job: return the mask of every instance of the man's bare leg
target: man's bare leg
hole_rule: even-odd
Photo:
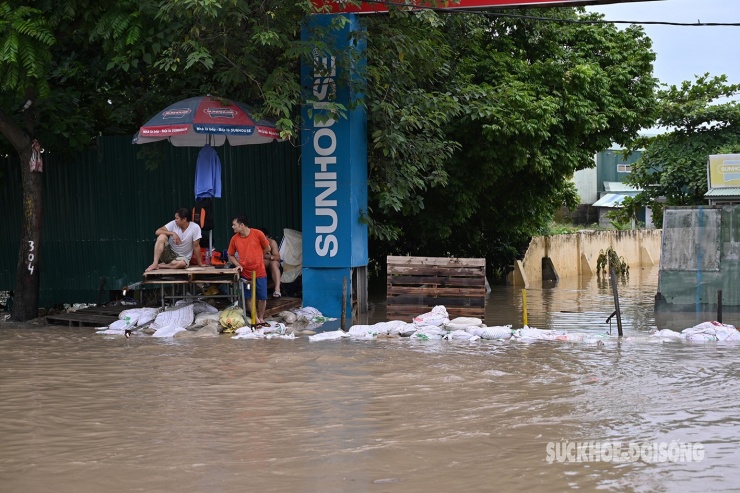
[[[264,323],[264,315],[266,307],[266,300],[257,300],[257,323]]]
[[[180,260],[175,260],[171,262],[166,264],[165,263],[161,263],[159,264],[159,268],[175,269],[182,269],[187,267],[187,265],[184,261]]]
[[[159,261],[161,255],[163,251],[168,239],[168,235],[159,235],[155,243],[154,251],[153,260],[152,264],[145,269],[146,272],[158,269],[163,268]]]
[[[274,292],[281,293],[281,286],[280,277],[279,262],[275,261],[271,261],[269,267],[275,284],[274,288]]]

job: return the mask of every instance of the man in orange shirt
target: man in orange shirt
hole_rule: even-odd
[[[264,326],[264,315],[267,297],[267,276],[264,261],[264,255],[270,251],[270,245],[263,232],[248,227],[246,216],[241,215],[232,219],[232,228],[235,233],[229,242],[228,253],[230,262],[236,266],[241,276],[248,281],[247,285],[251,287],[252,272],[256,272],[257,309],[256,320],[257,326]],[[250,302],[253,294],[251,289],[247,289],[245,293],[246,300]],[[252,306],[248,302],[246,306]],[[238,254],[238,261],[235,255]]]

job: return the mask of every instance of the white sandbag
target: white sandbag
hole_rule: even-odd
[[[383,334],[387,335],[388,331],[387,326],[381,326],[381,324],[376,324],[372,325],[353,325],[348,332],[349,336],[354,339],[367,340],[375,339],[379,334]]]
[[[155,320],[157,316],[161,311],[161,308],[154,308],[149,307],[145,308],[139,308],[139,317],[137,321],[137,326],[142,326],[147,324]]]
[[[96,328],[96,334],[107,335],[119,335],[123,336],[127,329],[123,327],[117,328],[111,328],[111,325],[106,327],[100,327]]]
[[[418,331],[410,336],[411,339],[425,341],[433,341],[442,340],[444,336],[443,334],[426,333]]]
[[[395,328],[407,325],[409,323],[399,320],[393,320],[391,321],[375,323],[374,327],[378,334],[389,335]]]
[[[194,318],[192,303],[185,306],[159,313],[152,324],[152,328],[156,330],[161,328],[170,327],[182,327],[184,328],[192,325]]]
[[[691,341],[721,341],[725,342],[740,341],[740,334],[734,326],[712,321],[700,323],[693,327],[682,330],[682,336]]]
[[[412,323],[405,323],[396,325],[389,329],[389,335],[395,335],[403,337],[408,337],[415,333],[419,329],[416,325]]]
[[[309,341],[315,342],[318,341],[336,340],[344,338],[349,336],[349,334],[341,330],[337,330],[335,331],[331,331],[323,332],[313,335],[309,336]]]
[[[117,320],[112,323],[107,327],[113,331],[125,332],[125,330],[129,330],[135,327],[135,323],[131,324],[128,318],[124,320]]]
[[[412,339],[425,340],[441,340],[448,332],[444,329],[440,327],[432,326],[425,326],[419,327],[416,332],[410,336]]]
[[[152,335],[152,337],[162,338],[166,338],[173,337],[178,333],[187,330],[183,327],[182,327],[171,325],[173,326],[169,326],[158,328]]]
[[[736,342],[740,341],[740,332],[733,326],[724,326],[716,329],[716,334],[719,341],[728,342]]]
[[[285,323],[290,324],[294,323],[297,319],[297,315],[289,310],[286,310],[279,313],[278,316],[279,317],[283,319]]]
[[[490,340],[499,340],[510,339],[512,336],[511,324],[506,326],[476,327],[469,327],[464,330],[469,333],[478,336],[483,339]]]
[[[448,314],[445,306],[441,305],[437,305],[429,312],[414,317],[413,322],[418,326],[422,326],[426,325],[431,326],[440,326],[449,323]]]
[[[443,338],[447,340],[467,340],[474,339],[472,340],[480,339],[480,337],[472,334],[463,330],[454,330],[444,335]]]
[[[701,333],[689,333],[684,335],[686,340],[694,342],[708,342],[717,341],[717,337],[713,334]]]
[[[526,342],[541,340],[551,340],[549,341],[557,340],[557,336],[562,336],[566,334],[566,332],[561,330],[531,328],[525,325],[523,328],[515,330],[512,335],[515,339]]]
[[[372,338],[377,336],[377,331],[374,331],[372,325],[354,325],[349,328],[348,334],[353,338]]]
[[[317,309],[313,307],[303,307],[295,310],[296,317],[296,321],[311,322],[314,318],[318,317],[322,317],[322,313]]]
[[[210,323],[219,323],[220,313],[217,309],[216,312],[202,312],[195,315],[194,320],[192,326],[197,327],[202,327]]]
[[[662,329],[655,332],[651,334],[651,337],[656,337],[664,339],[672,339],[679,340],[685,337],[681,333],[674,331],[670,329]]]
[[[200,300],[198,300],[193,303],[193,311],[195,315],[203,313],[215,313],[219,312],[218,308]]]
[[[120,312],[118,316],[118,321],[126,321],[131,326],[136,326],[141,314],[140,309],[128,309]]]
[[[458,330],[465,330],[467,327],[476,326],[480,327],[484,324],[480,318],[470,317],[456,317],[448,322],[445,326],[446,329],[451,331]]]

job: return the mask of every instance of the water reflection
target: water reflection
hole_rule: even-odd
[[[654,273],[633,273],[620,293],[626,338],[608,338],[604,346],[556,342],[425,342],[406,339],[322,342],[271,340],[125,338],[95,335],[89,328],[0,328],[0,482],[3,492],[244,492],[399,492],[462,491],[466,492],[635,491],[731,491],[740,480],[737,415],[740,346],[716,344],[654,343],[650,338]],[[614,308],[611,292],[594,280],[576,281],[552,288],[527,290],[530,326],[604,332],[604,321]],[[575,442],[608,443],[701,442],[707,451],[702,462],[546,462],[548,443]],[[488,323],[521,325],[521,291],[497,286],[489,298]]]

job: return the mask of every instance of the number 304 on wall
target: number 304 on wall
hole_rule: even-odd
[[[34,270],[34,264],[35,256],[33,252],[35,248],[34,243],[33,241],[28,241],[28,246],[29,252],[27,257],[28,267],[30,274],[33,274]]]

